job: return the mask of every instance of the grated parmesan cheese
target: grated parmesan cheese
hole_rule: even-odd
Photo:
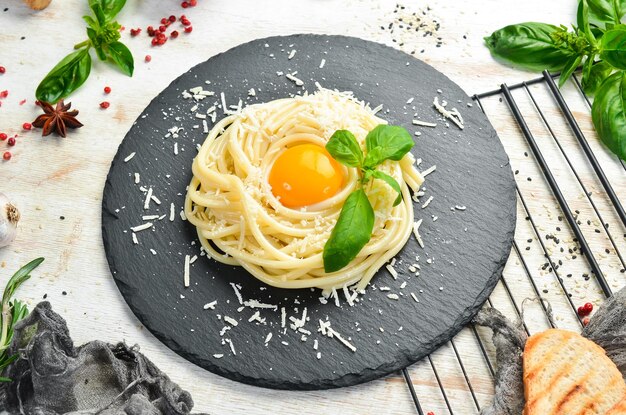
[[[433,128],[437,126],[437,124],[414,119],[412,122],[413,125],[421,126],[425,127],[429,127]]]
[[[133,232],[137,232],[151,228],[153,225],[153,223],[152,222],[148,222],[134,227],[130,227]]]
[[[124,160],[124,162],[129,162],[136,154],[136,152],[133,152],[129,154]]]
[[[189,274],[190,260],[190,256],[186,254],[184,262],[184,285],[186,288],[190,286],[190,278]]]

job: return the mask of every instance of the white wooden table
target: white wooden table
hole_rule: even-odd
[[[63,139],[53,136],[42,139],[37,132],[22,132],[21,123],[33,120],[39,111],[33,104],[35,87],[51,67],[86,35],[81,16],[88,13],[86,0],[54,0],[48,10],[31,12],[17,0],[0,0],[0,66],[6,66],[8,72],[0,77],[0,91],[7,89],[10,94],[0,109],[0,132],[20,134],[10,162],[0,162],[0,191],[10,195],[23,213],[16,242],[0,252],[0,281],[4,284],[14,270],[34,257],[43,256],[47,259],[18,294],[33,306],[45,296],[66,319],[76,344],[96,339],[140,344],[142,351],[194,397],[197,410],[214,414],[333,413],[353,414],[416,413],[403,377],[396,375],[351,388],[313,392],[291,392],[260,389],[221,378],[185,361],[154,338],[131,313],[109,274],[101,239],[100,220],[102,190],[111,160],[127,130],[149,101],[182,72],[216,54],[254,38],[303,32],[352,35],[397,46],[384,28],[394,19],[395,0],[313,0],[260,2],[253,0],[199,0],[199,6],[182,11],[178,1],[130,0],[119,19],[127,28],[144,27],[143,35],[132,39],[126,31],[123,38],[136,57],[135,77],[129,79],[103,63],[96,61],[88,83],[70,98],[85,126]],[[495,63],[483,44],[483,37],[505,24],[534,20],[567,24],[574,19],[574,0],[539,1],[487,0],[468,2],[441,0],[403,3],[406,12],[421,12],[429,6],[428,16],[440,22],[441,47],[436,47],[436,37],[413,37],[401,47],[408,52],[417,47],[419,57],[449,76],[470,94],[497,88],[503,82],[513,83],[536,76]],[[493,98],[486,103],[492,121],[503,137],[514,168],[535,181],[518,180],[541,231],[552,232],[559,225],[557,208],[532,158],[522,155],[527,149],[504,104]],[[476,409],[450,343],[431,356],[455,413],[476,413]],[[494,388],[474,336],[466,329],[454,340],[481,406],[490,400]],[[543,261],[537,244],[520,247],[540,289],[547,289],[561,327],[578,328],[565,297],[554,290],[554,278],[540,268]],[[410,373],[424,410],[442,414],[448,413],[429,361],[411,366]],[[148,24],[156,25],[162,16],[185,13],[193,23],[194,31],[158,48],[151,48],[144,31]],[[626,198],[626,182],[623,167],[595,141],[586,107],[582,103],[574,111],[621,199]],[[552,157],[554,169],[573,207],[591,218],[592,213],[561,157]],[[600,189],[564,122],[555,126],[586,184],[596,194]],[[504,273],[518,303],[533,293],[514,253]],[[577,304],[588,299],[599,303],[602,298],[593,280],[572,282],[572,296]],[[608,254],[599,260],[614,288],[621,287],[625,281],[613,256]],[[501,284],[491,297],[494,305],[514,317],[512,304]],[[613,229],[623,229],[601,192],[596,203]],[[548,327],[535,305],[530,307],[527,322],[532,332]],[[584,229],[595,249],[602,253],[607,247],[606,238],[590,227]],[[523,241],[534,236],[521,210],[517,240]],[[563,271],[579,276],[586,263],[564,259]],[[558,113],[548,95],[538,89],[538,99],[550,107],[549,112]],[[626,250],[623,230],[617,232],[617,246]],[[564,94],[576,98],[576,91],[569,85]],[[101,110],[98,103],[110,100],[110,109]],[[103,87],[110,86],[114,92],[105,97]],[[146,54],[152,55],[152,63],[143,62]],[[566,228],[562,240],[572,239]],[[530,123],[541,129],[538,118]],[[1,154],[7,143],[0,143]],[[481,331],[483,341],[489,333]]]

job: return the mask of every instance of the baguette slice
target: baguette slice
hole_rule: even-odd
[[[600,346],[576,333],[557,329],[552,329],[529,337],[525,347],[523,357],[524,386],[526,403],[523,415],[616,415],[626,414],[626,384],[616,366],[607,356]]]

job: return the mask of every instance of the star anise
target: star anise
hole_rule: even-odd
[[[62,137],[66,137],[67,127],[75,129],[84,126],[75,117],[78,115],[79,111],[75,110],[70,111],[71,103],[65,104],[63,100],[61,100],[56,105],[56,109],[51,104],[44,102],[40,102],[38,103],[45,113],[38,116],[32,125],[38,128],[43,128],[42,136],[47,136],[54,132],[55,132]]]

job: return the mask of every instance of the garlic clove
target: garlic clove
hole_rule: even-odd
[[[8,199],[6,195],[0,193],[0,248],[9,245],[15,239],[17,231],[17,225],[20,218],[20,214],[18,210]]]

